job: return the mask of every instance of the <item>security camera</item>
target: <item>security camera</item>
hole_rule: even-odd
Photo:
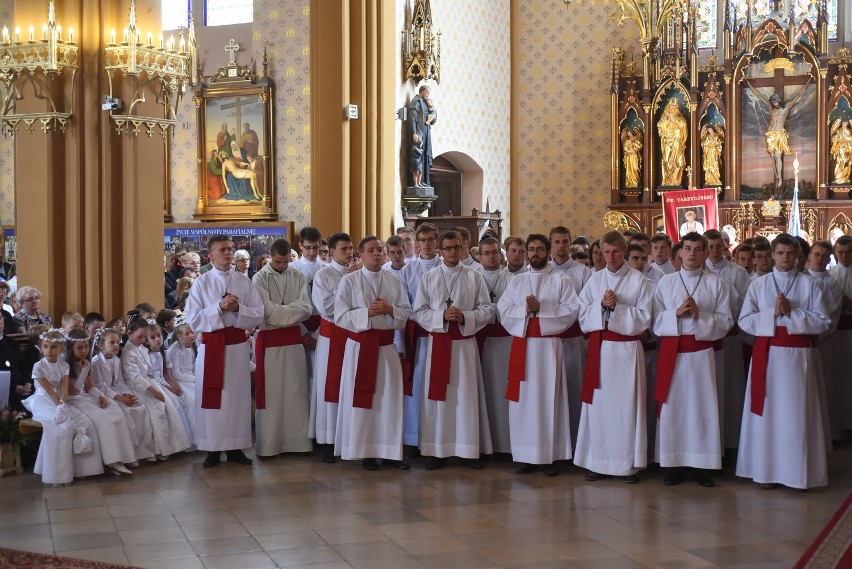
[[[107,95],[108,96],[104,96],[102,106],[101,104],[102,110],[107,111],[117,110],[121,109],[121,100],[113,98]]]

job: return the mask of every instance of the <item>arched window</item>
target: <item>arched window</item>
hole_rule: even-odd
[[[204,0],[204,22],[205,26],[215,26],[248,23],[253,22],[253,0]]]
[[[190,4],[190,0],[162,0],[162,30],[176,30],[182,27],[187,29],[189,22]]]
[[[717,46],[717,32],[718,28],[717,15],[717,0],[700,0],[695,3],[697,19],[697,41],[699,49],[715,49]]]
[[[819,9],[819,0],[796,0],[796,22],[800,22],[804,19],[808,19],[815,27]],[[827,0],[829,42],[838,40],[838,0]],[[774,5],[774,0],[751,0],[753,4],[752,21],[755,25],[762,21],[772,12]],[[732,5],[735,9],[738,23],[746,22],[749,0],[733,0]]]

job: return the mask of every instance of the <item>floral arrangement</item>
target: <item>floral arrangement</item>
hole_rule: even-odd
[[[29,444],[30,436],[21,433],[19,422],[27,417],[26,413],[18,411],[10,410],[4,406],[0,411],[0,444],[4,443],[17,444],[21,446]]]

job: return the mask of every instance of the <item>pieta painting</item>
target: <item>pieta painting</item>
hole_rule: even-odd
[[[272,84],[264,79],[259,79],[250,72],[231,78],[226,74],[218,74],[212,78],[210,86],[202,85],[196,92],[197,117],[199,128],[198,152],[199,190],[195,218],[203,220],[276,220],[272,142]]]

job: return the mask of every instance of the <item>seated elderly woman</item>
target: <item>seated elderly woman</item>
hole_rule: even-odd
[[[17,298],[22,308],[13,317],[17,333],[27,333],[30,327],[39,324],[45,324],[51,327],[54,325],[51,317],[39,311],[42,295],[40,291],[36,288],[31,286],[23,286],[18,289],[16,293]]]

